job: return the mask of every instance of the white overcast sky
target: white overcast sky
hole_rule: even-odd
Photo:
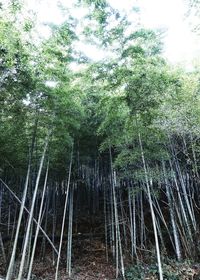
[[[182,62],[189,63],[196,57],[200,55],[200,37],[191,31],[192,27],[189,26],[189,22],[186,16],[187,8],[184,0],[113,0],[109,0],[112,6],[121,10],[125,9],[128,13],[132,6],[139,6],[141,11],[141,23],[147,28],[164,28],[167,30],[164,42],[165,49],[164,54],[172,63],[180,63]],[[48,22],[61,23],[63,18],[59,9],[57,6],[58,0],[25,0],[29,5],[29,6],[35,10],[38,15],[38,21]],[[103,54],[97,54],[95,49],[90,46],[82,46],[85,50],[92,58],[103,56]],[[73,0],[59,0],[64,6],[71,7]],[[75,9],[71,9],[71,14],[75,13]],[[46,33],[41,29],[40,31],[41,35]],[[76,11],[76,16],[80,16],[79,15]]]

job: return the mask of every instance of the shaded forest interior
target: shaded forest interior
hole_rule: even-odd
[[[115,268],[111,261],[106,260],[106,255],[111,253],[106,250],[105,235],[104,198],[104,189],[101,181],[94,169],[84,166],[79,169],[79,176],[70,187],[69,196],[69,201],[66,212],[70,213],[69,208],[70,202],[73,198],[72,249],[72,261],[75,275],[82,266],[85,270],[80,272],[85,278],[88,274],[88,279],[98,279],[99,274],[101,280],[108,273],[108,277],[115,275]],[[45,197],[46,204],[43,210],[43,220],[42,225],[55,245],[59,247],[60,235],[62,225],[63,211],[65,202],[66,182],[63,182],[54,184],[54,183],[48,185]],[[1,195],[2,202],[1,223],[2,228],[1,233],[2,242],[5,246],[5,255],[9,249],[9,244],[13,242],[14,232],[16,222],[16,217],[18,216],[19,204],[10,194],[7,188],[1,183],[2,190]],[[33,268],[33,274],[39,277],[48,277],[49,280],[55,273],[55,264],[57,255],[51,247],[41,232],[37,238],[37,246],[35,255],[36,263]],[[69,231],[68,227],[70,219],[69,214],[67,214],[66,221],[66,229],[63,236],[63,245],[60,263],[61,275],[66,275],[66,265],[67,253],[66,249],[68,245]],[[19,258],[23,247],[24,235],[28,214],[25,212],[23,224],[18,240],[18,248],[16,258]],[[38,210],[41,200],[41,193],[38,193],[35,212],[37,217]],[[32,247],[35,236],[35,225],[33,225],[31,240],[30,242]],[[2,275],[6,274],[7,268],[2,262],[0,272]],[[103,271],[105,267],[109,267],[110,262],[110,269]],[[103,260],[103,268],[99,266]],[[29,204],[32,202],[27,201],[27,209]],[[3,261],[3,253],[1,250],[1,256]],[[92,266],[92,276],[91,273],[91,267],[88,266]],[[41,181],[45,180],[42,177]]]
[[[59,278],[68,279],[69,275],[75,279],[114,279],[121,276],[125,277],[124,267],[130,267],[132,263],[149,264],[157,264],[155,246],[155,234],[152,222],[152,215],[149,203],[148,191],[142,180],[135,183],[131,180],[118,176],[112,165],[112,156],[115,152],[110,149],[102,154],[96,159],[92,160],[86,164],[81,164],[80,152],[76,157],[72,157],[69,163],[68,179],[56,181],[55,177],[47,179],[48,163],[46,167],[47,171],[41,175],[39,189],[36,197],[34,213],[35,220],[32,221],[26,253],[26,264],[23,275],[27,274],[35,240],[38,242],[34,252],[35,262],[32,268],[32,279],[54,279],[56,264],[59,256]],[[166,183],[160,182],[155,183],[154,188],[161,193],[152,197],[157,225],[160,248],[164,263],[168,258],[181,260],[193,257],[194,263],[199,262],[199,244],[198,227],[199,221],[198,217],[199,211],[197,206],[198,202],[198,186],[195,182],[191,193],[189,177],[179,178],[180,174],[171,181],[171,194],[169,195]],[[7,271],[8,260],[7,256],[11,254],[21,202],[13,193],[9,186],[14,184],[15,192],[22,193],[25,183],[24,179],[18,180],[16,174],[10,175],[9,171],[1,181],[1,253],[1,265],[0,274],[5,275]],[[30,211],[26,210],[22,218],[20,231],[17,240],[16,262],[13,271],[16,276],[20,264],[19,260],[23,252],[27,226],[27,222],[30,217]],[[179,212],[179,207],[190,207],[195,223],[188,223],[186,231],[181,226],[182,221]],[[31,208],[34,186],[29,191],[25,205],[27,210]],[[50,244],[43,232],[38,231],[37,225],[38,221],[52,242]],[[192,265],[192,272],[190,276],[199,275],[199,266]],[[174,211],[172,216],[168,205],[171,200],[176,200],[176,204],[171,205]],[[32,187],[36,183],[38,174],[34,173],[32,181]],[[188,208],[184,210],[189,216]],[[163,164],[163,170],[165,177],[165,168]],[[183,199],[188,199],[188,205]],[[150,181],[151,188],[153,188],[152,181]],[[186,238],[191,233],[190,239]],[[156,265],[153,270],[157,271]],[[171,229],[168,224],[173,225]],[[175,219],[176,223],[172,224]]]

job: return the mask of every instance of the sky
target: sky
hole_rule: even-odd
[[[163,28],[166,30],[164,40],[164,56],[171,62],[177,64],[177,63],[190,64],[195,57],[200,56],[200,36],[192,32],[192,28],[186,15],[187,9],[185,0],[113,0],[109,0],[112,6],[120,10],[124,10],[128,13],[133,5],[140,7],[140,18],[142,25],[147,28]],[[59,25],[63,20],[63,16],[57,5],[58,1],[56,0],[24,0],[28,3],[29,7],[35,10],[37,14],[39,22],[53,22]],[[79,48],[83,49],[92,59],[102,58],[104,54],[99,52],[93,47],[88,45],[80,44]],[[68,7],[72,7],[73,0],[59,0],[62,4]],[[70,12],[80,18],[84,13],[84,9],[78,12],[71,8]],[[48,36],[48,30],[40,26],[40,31],[41,36]]]

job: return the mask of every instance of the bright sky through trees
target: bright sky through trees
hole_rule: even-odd
[[[164,39],[165,46],[164,47],[166,57],[173,63],[182,63],[190,64],[200,53],[200,46],[199,42],[200,40],[198,36],[192,32],[192,27],[190,26],[188,18],[186,16],[187,8],[184,0],[138,0],[134,1],[128,0],[118,1],[114,0],[110,0],[111,5],[116,8],[122,10],[124,9],[126,12],[130,12],[132,6],[136,6],[140,7],[140,15],[141,23],[147,28],[164,28],[166,35]],[[51,0],[25,0],[31,9],[35,10],[39,21],[42,22],[48,22],[61,23],[63,20],[63,16],[58,7],[60,2],[64,6],[72,8],[69,11],[76,16],[81,16],[84,12],[83,10],[79,11],[72,9],[73,0],[49,1]],[[102,57],[102,53],[97,55],[94,47],[85,46],[85,52],[89,53],[92,58],[95,58],[95,56]],[[40,27],[40,33],[43,37],[47,33],[47,29]]]

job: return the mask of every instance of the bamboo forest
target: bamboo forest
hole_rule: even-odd
[[[115,7],[109,0],[73,0],[73,9],[69,9],[62,1],[58,1],[58,8],[63,20],[57,23],[52,15],[52,21],[41,25],[38,20],[38,14],[26,4],[30,2],[33,7],[44,0],[1,0],[0,5],[0,280],[60,279],[85,280],[137,280],[142,279],[191,280],[200,279],[200,60],[197,56],[189,66],[179,63],[172,63],[165,55],[165,31],[161,28],[148,28],[140,22],[140,1],[133,1],[128,13]],[[191,32],[200,39],[199,28],[200,3],[196,0],[182,0],[188,8],[184,20],[190,21]],[[47,14],[54,0],[50,1],[45,10]]]

